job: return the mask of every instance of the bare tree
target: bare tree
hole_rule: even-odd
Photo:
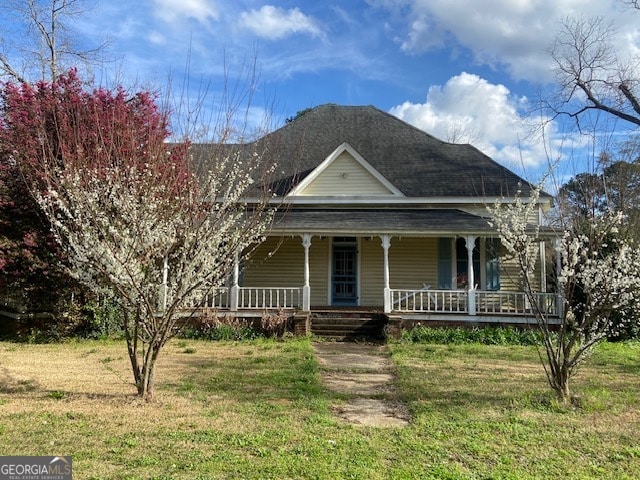
[[[0,74],[19,82],[42,79],[55,80],[60,72],[72,67],[89,66],[100,61],[99,57],[107,45],[107,40],[89,49],[80,47],[80,41],[73,31],[72,22],[87,11],[86,0],[8,0],[1,8],[4,13],[5,23],[4,34],[0,40]]]
[[[468,117],[463,118],[451,119],[446,126],[446,133],[444,137],[444,140],[451,143],[463,144],[470,144],[475,145],[480,144],[483,140],[483,135],[481,131],[473,125],[473,120]]]
[[[557,115],[567,115],[573,118],[580,129],[583,117],[592,111],[601,111],[640,127],[640,79],[635,60],[621,58],[615,49],[613,41],[616,31],[613,25],[601,17],[567,17],[561,21],[561,28],[549,50],[555,65],[556,80],[559,87],[557,99],[545,103]]]

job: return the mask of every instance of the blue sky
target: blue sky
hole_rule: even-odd
[[[580,140],[563,134],[563,126],[554,122],[547,126],[545,142],[528,134],[526,114],[534,104],[538,88],[548,88],[552,81],[550,57],[546,52],[563,16],[601,15],[613,22],[618,32],[615,41],[619,50],[634,56],[640,46],[640,13],[626,12],[619,0],[193,0],[94,0],[94,8],[78,18],[73,27],[87,46],[109,39],[108,61],[95,77],[112,78],[115,71],[123,84],[163,86],[171,72],[173,89],[179,90],[187,75],[191,91],[206,88],[212,97],[219,96],[225,76],[224,60],[231,79],[256,58],[259,76],[252,114],[258,119],[263,111],[271,111],[279,124],[300,110],[326,103],[350,105],[372,105],[393,114],[442,139],[472,143],[498,161],[535,182],[550,158],[562,157],[566,168],[577,159]]]

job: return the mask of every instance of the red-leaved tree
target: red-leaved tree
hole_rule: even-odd
[[[155,96],[146,91],[131,95],[123,89],[87,88],[73,70],[51,83],[25,84],[6,84],[3,92],[1,141],[7,148],[9,161],[17,165],[41,210],[50,223],[58,243],[67,258],[68,270],[73,277],[96,293],[107,292],[116,297],[124,313],[123,327],[138,394],[147,399],[153,398],[155,364],[162,348],[177,332],[186,305],[224,282],[237,259],[261,240],[270,217],[268,191],[255,190],[255,185],[267,184],[259,152],[251,151],[251,144],[236,146],[226,145],[223,137],[209,147],[199,147],[200,156],[196,160],[188,142],[170,148],[166,141],[168,135],[168,115],[157,106]],[[217,132],[232,132],[230,126],[217,126]],[[250,205],[244,203],[250,192],[253,199]],[[220,116],[231,122],[232,116]]]

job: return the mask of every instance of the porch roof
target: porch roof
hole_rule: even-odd
[[[496,232],[489,225],[486,218],[456,209],[329,209],[294,209],[277,213],[270,233],[306,233],[348,235],[366,235],[389,234],[417,235],[470,234],[490,234]]]

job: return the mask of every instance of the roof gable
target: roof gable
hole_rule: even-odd
[[[329,155],[290,192],[289,196],[398,196],[404,196],[401,192],[372,166],[348,143],[344,142]]]
[[[519,191],[525,196],[529,193],[531,186],[527,181],[499,164],[471,145],[460,145],[442,141],[375,107],[361,107],[322,105],[307,112],[260,140],[272,148],[273,161],[278,165],[278,173],[269,187],[277,195],[285,196],[294,191],[300,192],[308,176],[313,174],[336,151],[336,145],[348,144],[383,179],[387,181],[407,198],[463,198],[477,200],[500,197],[511,197]]]

